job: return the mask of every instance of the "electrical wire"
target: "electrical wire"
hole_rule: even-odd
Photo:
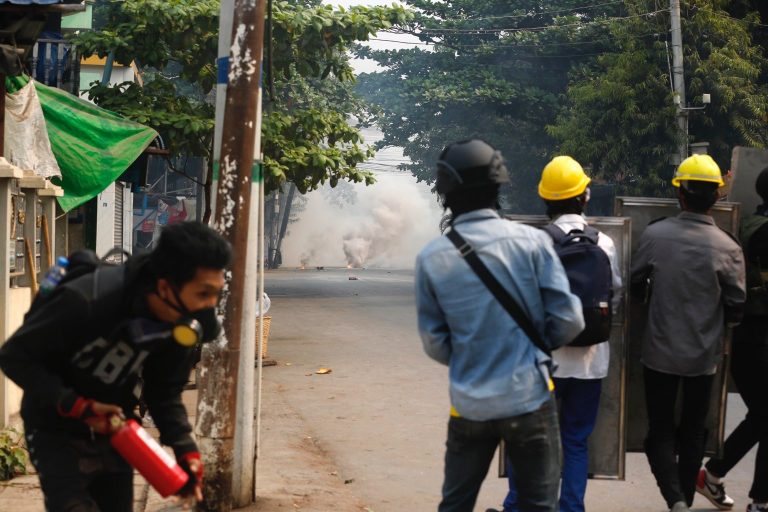
[[[617,0],[599,4],[585,5],[585,6],[554,10],[537,12],[518,15],[503,15],[479,17],[475,18],[474,17],[462,19],[462,21],[476,21],[498,19],[516,19],[550,15],[553,14],[557,14],[565,12],[573,12],[583,10],[587,10],[617,4],[623,4],[625,0]]]
[[[603,37],[603,38],[572,42],[552,43],[530,44],[518,44],[512,43],[508,44],[491,42],[484,44],[468,44],[450,45],[451,48],[456,48],[493,47],[536,48],[564,46],[578,46],[613,41],[617,38],[611,37]],[[411,42],[380,38],[372,38],[368,41],[378,41],[403,44],[432,46],[439,45],[446,45],[440,42],[429,42],[415,41]],[[661,36],[659,31],[624,37],[631,39],[641,39],[650,36]]]
[[[405,33],[415,35],[426,35],[431,33],[440,34],[460,34],[464,33],[473,34],[498,33],[503,32],[505,33],[536,32],[547,30],[572,27],[583,27],[591,25],[596,25],[637,18],[654,16],[660,13],[664,13],[669,12],[669,9],[661,9],[623,17],[610,17],[600,20],[596,20],[558,25],[550,25],[538,27],[522,28],[483,28],[467,29],[445,28],[424,28],[418,33],[411,31],[400,29],[392,29],[381,31],[392,33]]]
[[[716,16],[738,22],[752,25],[760,27],[768,28],[768,24],[765,24],[748,20],[736,18],[732,16],[718,12],[707,9],[700,8],[697,10]]]

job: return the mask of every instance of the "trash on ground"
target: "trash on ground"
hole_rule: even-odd
[[[347,279],[352,280],[358,280],[358,277],[354,276],[349,276],[349,278]]]
[[[320,368],[314,373],[319,374],[328,374],[332,372],[332,369],[330,368]]]

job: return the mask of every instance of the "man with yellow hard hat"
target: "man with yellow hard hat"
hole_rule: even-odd
[[[545,229],[553,241],[568,276],[571,292],[580,297],[586,326],[583,332],[570,343],[553,351],[555,392],[560,404],[559,420],[563,453],[562,477],[559,500],[559,512],[583,512],[588,473],[588,439],[594,429],[600,400],[602,379],[607,376],[609,363],[609,337],[612,311],[617,307],[621,297],[622,282],[614,244],[611,238],[588,225],[584,213],[590,195],[588,186],[591,180],[577,161],[569,156],[557,156],[548,163],[543,170],[538,189],[539,196],[545,201],[548,215],[552,221]],[[519,510],[514,479],[510,474],[510,490],[504,503],[504,512],[515,512]]]
[[[650,287],[648,318],[643,340],[641,360],[644,366],[646,404],[649,422],[645,450],[650,466],[667,506],[674,512],[687,512],[692,504],[705,447],[705,424],[714,376],[722,356],[722,341],[726,325],[740,322],[746,295],[744,260],[741,247],[729,234],[717,227],[708,212],[719,198],[718,188],[724,185],[719,167],[709,155],[694,155],[681,162],[672,181],[678,192],[678,198],[682,212],[675,217],[663,219],[650,223],[642,235],[632,261],[631,276],[633,286]],[[682,415],[677,425],[674,418],[679,387],[682,387]],[[722,506],[725,510],[734,504],[723,502]]]

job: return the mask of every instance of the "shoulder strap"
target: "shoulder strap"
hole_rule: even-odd
[[[584,230],[579,230],[575,229],[570,231],[563,239],[561,243],[563,244],[567,244],[574,240],[584,240],[588,241],[594,245],[598,245],[597,244],[599,232],[595,229],[587,225]]]
[[[109,265],[101,265],[94,270],[92,299],[92,307],[95,314],[100,315],[109,315],[121,306],[125,288],[125,267],[121,265],[117,266]]]
[[[567,236],[565,232],[557,226],[551,223],[550,223],[541,228],[548,233],[555,243],[556,244],[560,243],[562,239],[563,239]]]
[[[561,228],[554,224],[548,224],[542,228],[542,229],[550,235],[556,244],[566,243],[577,238],[585,238],[596,244],[600,232],[595,228],[586,224],[583,230],[572,230],[567,233],[564,232]]]
[[[584,233],[588,236],[592,238],[596,241],[599,235],[599,231],[595,228],[592,226],[586,225],[584,229]]]
[[[451,229],[446,235],[459,251],[462,257],[494,296],[498,300],[537,348],[550,357],[551,352],[528,317],[510,294],[493,275],[474,250],[455,229]]]

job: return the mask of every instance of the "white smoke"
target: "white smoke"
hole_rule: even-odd
[[[336,266],[402,268],[411,268],[418,252],[428,241],[440,235],[439,224],[442,212],[428,185],[416,182],[415,178],[407,173],[382,172],[377,174],[377,183],[371,186],[354,184],[354,195],[345,187],[340,186],[338,191],[329,187],[308,194],[306,207],[297,222],[289,225],[287,235],[283,245],[283,266]],[[345,201],[338,200],[337,194],[344,195]]]

